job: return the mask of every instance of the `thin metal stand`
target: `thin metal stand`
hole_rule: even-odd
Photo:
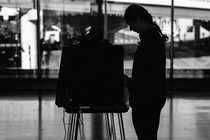
[[[116,134],[115,123],[114,117],[114,113],[106,113],[105,115],[105,119],[107,130],[108,140],[117,140]],[[117,113],[118,117],[118,119],[120,134],[121,140],[125,140],[125,134],[123,120],[122,113]]]
[[[67,133],[67,140],[77,140],[78,134],[78,129],[80,132],[81,140],[85,140],[84,129],[83,121],[83,117],[81,113],[71,113],[69,116],[68,128]]]
[[[83,117],[82,113],[70,113],[69,118],[69,123],[67,133],[67,140],[77,140],[78,134],[78,130],[80,133],[81,140],[85,140],[84,128],[83,121]],[[105,113],[105,121],[106,127],[108,138],[108,140],[117,140],[115,124],[114,115],[114,113]],[[123,120],[122,113],[117,113],[118,117],[119,129],[121,140],[125,140],[125,134]]]

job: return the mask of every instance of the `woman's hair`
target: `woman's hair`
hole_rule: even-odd
[[[133,21],[135,22],[137,19],[137,17],[139,17],[143,20],[152,24],[159,32],[164,42],[166,42],[168,39],[167,35],[163,34],[159,26],[154,22],[153,23],[153,19],[150,13],[143,7],[139,5],[133,4],[131,5],[125,10],[124,19],[126,22]]]
[[[148,13],[148,11],[143,7],[139,5],[133,4],[129,6],[126,10],[124,15],[124,19],[126,22],[129,21],[136,21],[137,19],[137,17],[141,17],[142,20],[143,18],[143,20],[148,22],[152,22],[152,17],[150,13]]]

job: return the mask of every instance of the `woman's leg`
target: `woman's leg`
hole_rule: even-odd
[[[136,132],[138,139],[139,140],[157,140],[157,133],[159,125],[160,116],[161,108],[155,108],[154,106],[152,107],[144,107],[146,108],[140,107],[133,107],[132,110],[132,117],[134,128]]]

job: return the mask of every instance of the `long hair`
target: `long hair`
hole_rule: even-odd
[[[137,17],[139,17],[143,20],[150,23],[157,29],[161,36],[164,42],[166,42],[168,39],[167,35],[163,34],[159,26],[154,22],[153,23],[153,19],[150,13],[143,7],[139,5],[133,4],[131,5],[125,10],[124,19],[126,22],[133,21],[135,22],[137,19]]]

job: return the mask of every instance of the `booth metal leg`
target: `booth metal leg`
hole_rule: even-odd
[[[79,114],[81,113],[73,113],[69,115],[69,124],[67,134],[68,132],[67,136],[67,140],[77,140],[78,134],[78,130],[80,130],[81,138],[83,140],[84,140],[84,135],[83,131],[84,132],[82,115]],[[82,122],[81,123],[82,126],[80,126],[80,118]]]
[[[113,138],[113,140],[117,140],[116,135],[115,123],[114,118],[114,113],[110,113],[111,121],[111,127]]]
[[[81,138],[81,140],[85,140],[85,133],[84,129],[84,125],[83,121],[84,123],[83,118],[83,116],[84,115],[80,114],[80,118],[79,121],[80,119],[79,124],[79,130]]]
[[[67,138],[66,140],[77,140],[78,135],[78,131],[80,132],[81,140],[85,140],[84,129],[83,121],[83,117],[81,113],[73,113],[69,115],[69,122]],[[114,113],[105,113],[105,122],[107,130],[108,140],[117,140],[116,131],[115,126]],[[118,117],[119,129],[121,140],[125,140],[125,134],[123,120],[122,113],[118,113]]]
[[[116,133],[114,118],[114,113],[106,113],[105,115],[106,129],[107,127],[108,140],[117,140]],[[125,135],[123,122],[122,113],[118,113],[118,118],[120,133],[121,140],[125,140]]]
[[[74,130],[75,114],[75,113],[71,114],[69,116],[68,128],[67,135],[67,140],[71,140],[73,138]]]
[[[123,120],[122,113],[118,113],[118,117],[119,125],[120,130],[121,140],[125,140],[125,134]]]
[[[107,129],[108,140],[111,140],[111,132],[110,128],[109,115],[110,114],[106,113],[105,116],[106,129]]]
[[[105,122],[106,122],[108,137],[108,140],[116,140],[116,134],[115,127],[114,118],[114,114],[112,113],[108,113],[104,114],[106,115],[105,120],[106,118]]]
[[[77,140],[78,132],[79,123],[80,113],[77,113],[76,122],[76,127],[75,136],[75,140]]]

